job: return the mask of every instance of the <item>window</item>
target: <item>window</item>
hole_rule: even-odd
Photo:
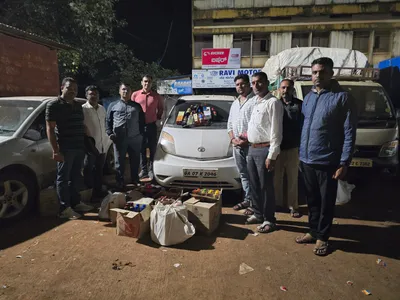
[[[312,38],[312,46],[315,47],[329,47],[329,32],[314,32]]]
[[[293,33],[292,36],[292,42],[291,46],[294,47],[308,47],[309,33]]]
[[[374,51],[379,52],[389,52],[390,50],[391,35],[390,32],[375,32],[375,38],[374,47]]]
[[[241,48],[241,55],[244,56],[250,56],[250,49],[251,41],[251,37],[248,33],[248,35],[235,35],[233,41],[233,48]]]
[[[253,55],[269,55],[270,41],[269,34],[260,35],[256,35],[256,33],[253,37]]]
[[[213,48],[213,37],[211,36],[195,36],[194,39],[194,45],[195,49],[194,54],[195,52],[195,57],[201,57],[202,51],[202,49],[207,48]]]
[[[370,32],[366,31],[362,31],[358,32],[357,31],[353,33],[353,49],[356,50],[360,51],[365,53],[368,52],[368,48]]]

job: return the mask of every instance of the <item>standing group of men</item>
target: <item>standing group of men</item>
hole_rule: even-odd
[[[235,210],[245,209],[248,224],[262,224],[256,228],[262,233],[269,233],[276,229],[275,220],[276,202],[283,204],[284,187],[283,182],[285,174],[287,179],[287,198],[291,216],[295,218],[301,217],[298,208],[298,173],[299,167],[303,175],[309,215],[310,232],[295,239],[297,243],[316,243],[314,253],[321,256],[326,255],[328,250],[328,241],[334,215],[338,181],[345,178],[353,153],[356,135],[357,111],[353,99],[347,92],[343,91],[337,81],[333,80],[333,61],[329,58],[323,57],[312,61],[312,80],[314,85],[310,93],[306,95],[303,102],[293,96],[294,82],[288,78],[282,81],[279,88],[280,99],[276,98],[268,89],[269,83],[266,73],[260,72],[252,75],[251,82],[247,75],[240,75],[235,78],[236,89],[239,95],[232,105],[228,122],[228,132],[234,147],[234,156],[241,179],[244,192],[244,201],[234,206]]]
[[[128,152],[130,164],[131,182],[137,184],[140,178],[146,178],[153,179],[153,163],[157,142],[157,127],[156,122],[162,118],[164,103],[163,98],[157,93],[151,90],[152,78],[149,74],[142,78],[142,89],[132,93],[128,84],[122,83],[119,87],[120,99],[110,104],[106,112],[105,108],[99,104],[99,92],[96,86],[89,86],[85,89],[87,101],[84,105],[75,100],[78,90],[76,81],[72,78],[65,78],[61,85],[61,95],[55,100],[49,102],[46,108],[46,119],[47,135],[53,150],[53,158],[57,163],[56,189],[60,204],[60,218],[76,219],[82,216],[77,212],[87,212],[94,208],[80,201],[79,186],[82,168],[84,163],[84,180],[86,185],[93,189],[94,197],[103,197],[102,186],[103,169],[110,140],[114,143],[114,151],[117,187],[124,190],[125,182],[125,164],[126,156]],[[147,148],[150,153],[150,159],[147,158]],[[141,168],[139,175],[139,164]]]

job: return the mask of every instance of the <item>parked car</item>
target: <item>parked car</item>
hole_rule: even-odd
[[[52,97],[23,97],[0,97],[0,104],[0,216],[0,220],[19,218],[24,215],[38,203],[40,190],[54,184],[56,173],[56,163],[52,158],[52,149],[46,135],[45,112],[46,103],[56,98]],[[87,101],[84,99],[76,99],[83,104]],[[111,142],[108,150],[112,152]]]
[[[236,98],[232,96],[218,96],[201,95],[197,96],[189,96],[181,97],[170,111],[161,132],[155,156],[154,169],[155,178],[159,185],[170,187],[182,187],[186,188],[207,187],[217,187],[227,189],[236,190],[241,188],[241,183],[232,152],[232,147],[227,130],[227,122],[231,104]],[[198,126],[185,128],[176,122],[179,112],[183,112],[195,105],[205,106],[216,111],[219,117],[208,126]]]

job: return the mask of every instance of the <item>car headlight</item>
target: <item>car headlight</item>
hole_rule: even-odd
[[[160,145],[163,151],[170,154],[176,154],[175,148],[175,144],[173,136],[168,133],[164,131],[162,131],[161,134]]]
[[[398,150],[398,142],[397,140],[395,141],[388,142],[383,145],[382,146],[379,155],[379,157],[391,157],[396,155]]]
[[[232,157],[233,155],[233,148],[231,143],[230,143],[227,153],[227,157]]]

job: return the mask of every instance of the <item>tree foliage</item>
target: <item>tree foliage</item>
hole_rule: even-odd
[[[74,75],[80,78],[85,78],[86,83],[95,83],[103,90],[115,94],[119,80],[123,80],[132,84],[135,89],[140,83],[140,77],[144,74],[149,73],[159,78],[177,74],[176,71],[167,70],[154,63],[149,64],[135,58],[134,53],[123,44],[115,43],[114,38],[114,31],[126,25],[125,21],[116,19],[114,7],[119,0],[5,0],[0,7],[0,20],[4,23],[75,47],[78,51],[74,52],[68,51],[59,51],[60,76]]]

